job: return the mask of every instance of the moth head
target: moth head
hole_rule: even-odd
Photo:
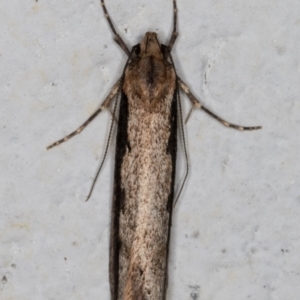
[[[161,59],[163,58],[162,49],[161,51],[161,46],[158,40],[157,35],[155,32],[147,32],[140,45],[140,57],[154,56],[155,57]]]

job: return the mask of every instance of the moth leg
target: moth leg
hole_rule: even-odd
[[[102,111],[110,106],[112,100],[117,93],[120,87],[120,85],[121,79],[119,79],[115,85],[113,87],[110,93],[99,108],[88,118],[88,120],[83,123],[78,129],[74,131],[70,134],[50,145],[46,148],[48,150],[54,147],[59,145],[64,142],[65,142],[74,136],[78,134],[94,119],[95,119],[98,114]]]
[[[212,112],[200,103],[196,98],[190,91],[186,84],[177,76],[178,82],[180,86],[180,87],[187,96],[191,102],[193,106],[191,110],[188,115],[187,119],[188,119],[193,109],[201,109],[211,116],[212,117],[224,125],[224,126],[236,129],[241,131],[248,130],[257,130],[262,128],[262,126],[252,126],[252,127],[236,125],[228,122],[223,119]]]
[[[177,99],[179,115],[179,126],[181,134],[182,139],[183,149],[186,165],[186,170],[185,175],[182,182],[178,193],[173,204],[173,206],[174,208],[182,192],[186,182],[189,172],[189,162],[187,150],[186,141],[184,130],[184,125],[183,121],[182,108],[179,89],[177,89]]]
[[[172,33],[168,46],[171,52],[173,46],[175,42],[177,37],[178,37],[177,26],[177,5],[176,0],[173,0],[173,29]]]
[[[110,108],[109,110],[112,117],[115,123],[118,124],[118,120],[114,113],[112,109]]]
[[[119,88],[117,91],[117,100],[116,100],[112,111],[110,108],[110,111],[113,117],[111,122],[108,139],[106,145],[104,155],[99,168],[94,179],[88,195],[86,199],[87,202],[91,196],[95,185],[101,170],[106,158],[109,147],[110,142],[113,130],[114,121],[117,122],[115,116],[116,109],[117,107],[120,90]]]
[[[115,42],[118,44],[127,55],[128,57],[130,54],[130,52],[127,47],[125,43],[116,31],[111,20],[105,5],[104,0],[101,0],[101,5],[105,16],[107,20],[112,31],[113,31],[114,37]]]

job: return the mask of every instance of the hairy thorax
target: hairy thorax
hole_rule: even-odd
[[[151,56],[147,57],[143,58],[132,61],[125,74],[124,90],[127,95],[134,95],[140,99],[142,103],[137,103],[150,109],[154,109],[158,102],[165,98],[170,90],[170,86],[174,88],[175,82],[175,74],[173,69],[171,65],[167,62],[161,59]]]
[[[151,32],[147,32],[143,40],[140,45],[139,52],[136,57],[133,57],[126,68],[123,89],[128,98],[134,97],[140,99],[136,104],[142,106],[150,111],[157,110],[157,105],[159,101],[163,101],[168,95],[169,91],[174,91],[175,87],[176,77],[175,71],[173,66],[164,55],[162,50],[162,46],[158,41],[156,33]]]

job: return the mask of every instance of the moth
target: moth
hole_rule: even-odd
[[[113,123],[117,122],[117,129],[113,197],[111,215],[110,246],[109,262],[111,295],[111,300],[161,300],[166,299],[168,259],[172,214],[174,203],[174,190],[176,167],[177,141],[177,134],[180,129],[184,140],[180,98],[180,90],[186,94],[192,105],[192,109],[201,109],[220,122],[225,126],[240,130],[258,130],[262,126],[248,127],[235,125],[227,122],[210,111],[199,102],[176,72],[171,53],[173,46],[178,35],[177,28],[177,2],[173,0],[173,29],[168,45],[161,44],[155,32],[147,32],[141,42],[129,49],[115,29],[105,5],[104,0],[101,0],[102,9],[114,36],[114,40],[118,44],[128,57],[127,61],[122,74],[103,103],[86,122],[69,135],[47,147],[52,148],[68,140],[79,133],[103,110],[110,109],[113,118],[109,136],[110,141]],[[90,196],[106,155],[108,144],[103,160],[92,185],[88,198]],[[187,152],[183,141],[185,155],[187,160]],[[117,118],[116,113],[117,107],[119,111]],[[114,106],[112,99],[116,99]]]

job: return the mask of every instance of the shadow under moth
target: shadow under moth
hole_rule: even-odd
[[[161,300],[166,299],[169,244],[171,227],[172,211],[175,204],[174,189],[176,168],[177,134],[180,129],[183,141],[187,172],[180,190],[179,195],[188,173],[188,163],[184,137],[180,98],[180,90],[184,92],[192,104],[192,109],[201,109],[220,122],[225,126],[240,130],[259,130],[261,126],[251,127],[239,126],[226,122],[202,105],[190,91],[186,84],[177,75],[171,53],[174,43],[178,35],[177,28],[177,0],[173,0],[173,28],[169,43],[165,45],[160,43],[155,32],[147,32],[142,41],[130,50],[116,31],[106,8],[104,0],[101,1],[103,12],[114,35],[114,39],[128,57],[127,61],[122,74],[103,103],[86,122],[69,135],[47,147],[52,148],[68,140],[79,133],[103,110],[108,109],[112,112],[112,123],[104,157],[93,183],[87,200],[90,196],[106,156],[114,122],[118,123],[117,128],[113,196],[111,216],[110,245],[109,264],[111,296],[111,300]]]

